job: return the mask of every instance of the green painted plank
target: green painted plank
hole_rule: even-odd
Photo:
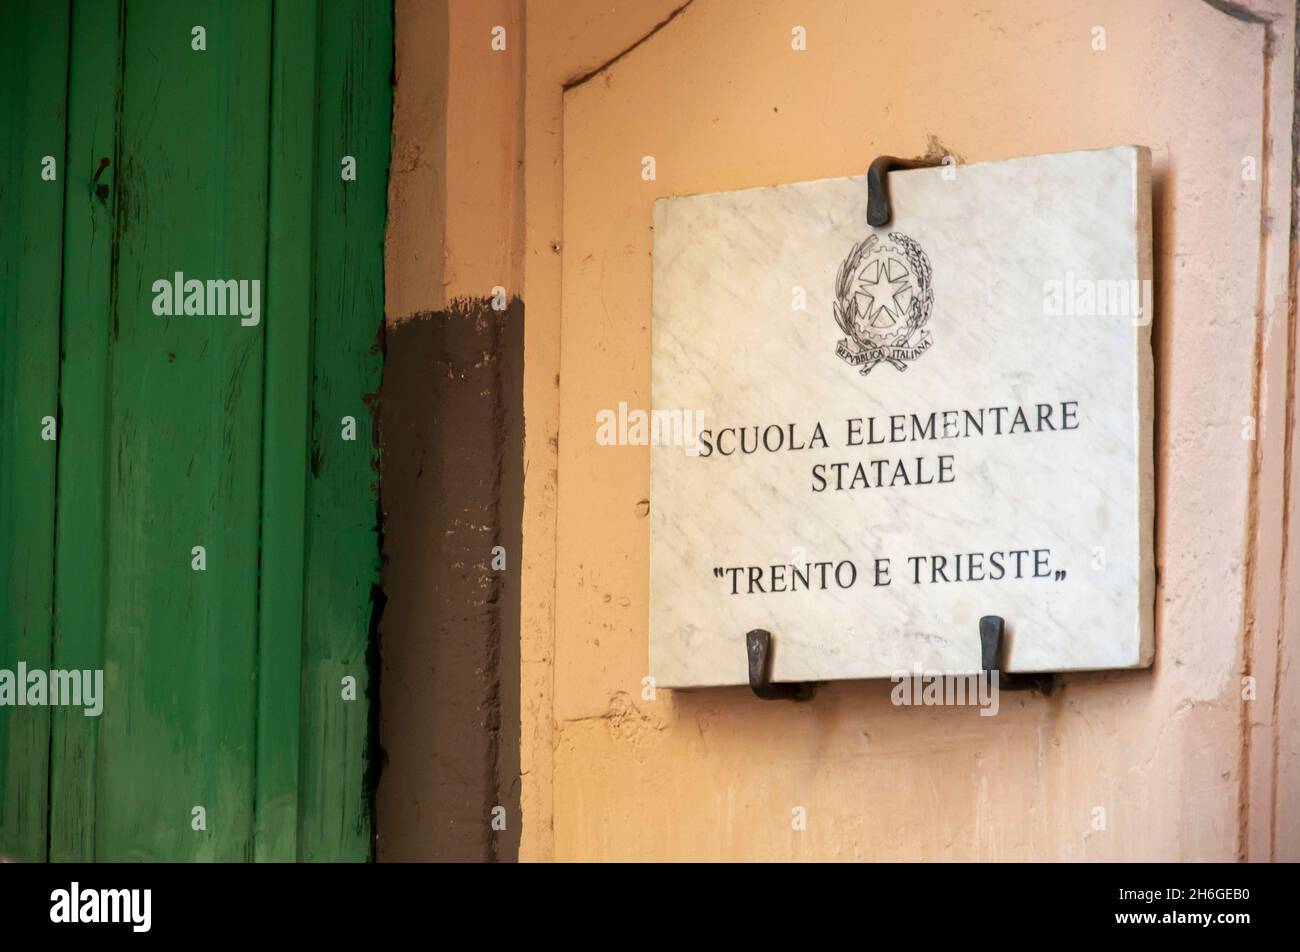
[[[68,35],[68,4],[34,4],[21,0],[0,1],[0,256],[0,668],[15,672],[20,661],[35,669],[49,669],[51,656],[55,478],[58,442],[42,439],[42,418],[58,416],[58,365],[63,184],[67,173],[65,162]],[[0,707],[0,856],[31,860],[45,859],[47,846],[49,707]],[[42,158],[55,157],[55,180],[42,179]]]
[[[78,3],[73,6],[68,89],[69,134],[65,205],[61,382],[62,427],[58,480],[54,651],[57,667],[78,670],[101,669],[104,631],[107,456],[105,441],[110,410],[107,383],[116,173],[121,157],[116,150],[116,113],[121,74],[120,52],[124,9],[116,3]],[[50,859],[56,861],[94,859],[97,719],[77,709],[58,709],[53,714],[50,773]]]
[[[105,667],[108,693],[103,718],[56,710],[52,740],[45,709],[0,713],[0,853],[39,859],[46,849],[46,770],[50,770],[50,855],[56,859],[367,859],[371,852],[370,615],[377,570],[375,458],[366,396],[377,390],[382,356],[375,345],[382,316],[382,251],[391,106],[392,9],[389,1],[332,3],[321,13],[315,0],[236,8],[152,0],[74,5],[69,71],[67,11],[1,1],[6,86],[4,159],[19,167],[44,126],[54,127],[61,179],[43,194],[17,173],[0,182],[7,222],[0,316],[48,314],[48,320],[4,320],[0,331],[0,453],[32,463],[0,470],[0,524],[5,585],[0,647],[65,667]],[[177,271],[194,278],[263,279],[262,325],[243,329],[236,318],[154,315],[152,283]],[[63,408],[60,448],[37,446],[19,424],[45,403]],[[63,292],[63,392],[58,393],[59,287]],[[63,90],[75,117],[66,130],[70,171],[63,170]],[[207,572],[190,570],[192,545],[207,546]],[[357,182],[338,177],[343,155],[357,158]],[[345,674],[358,680],[358,702],[339,696]],[[189,47],[194,24],[207,29],[207,51]],[[207,809],[207,831],[190,828],[195,804]],[[340,436],[343,416],[356,418],[356,440]],[[60,479],[55,560],[54,477]],[[114,161],[95,183],[101,153]]]
[[[271,18],[269,4],[206,4],[192,0],[130,0],[126,7],[122,104],[116,191],[118,243],[109,361],[107,593],[104,644],[107,706],[100,723],[95,833],[97,859],[235,860],[252,858],[254,785],[263,322],[243,328],[237,317],[154,315],[153,283],[179,272],[196,279],[264,280],[266,250],[268,118]],[[191,49],[191,27],[206,29],[206,52]],[[206,571],[191,570],[193,546],[206,547]],[[192,829],[192,809],[206,811],[206,830]]]
[[[309,486],[302,773],[299,857],[306,860],[364,860],[372,856],[372,712],[369,658],[372,589],[378,581],[377,464],[367,395],[378,391],[383,355],[376,344],[383,319],[383,246],[391,123],[392,9],[390,0],[333,0],[321,21],[316,219],[316,266],[312,398],[312,465]],[[349,155],[356,158],[357,180],[341,181],[341,159]],[[344,676],[356,677],[357,701],[343,701],[340,686]],[[356,418],[356,440],[342,439],[343,417]]]
[[[270,196],[263,465],[261,593],[259,617],[258,727],[255,856],[259,861],[292,861],[297,859],[306,499],[308,461],[315,156],[318,6],[315,0],[280,0],[275,6],[270,157]]]

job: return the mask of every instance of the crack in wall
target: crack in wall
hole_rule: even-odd
[[[648,41],[686,10],[694,0],[687,0],[683,4],[672,11],[668,16],[658,23],[640,38],[617,54],[598,66],[570,79],[562,85],[562,91],[566,91],[581,85],[600,73],[606,70]]]

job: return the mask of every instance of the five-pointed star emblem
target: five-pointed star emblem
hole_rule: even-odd
[[[864,315],[868,326],[878,329],[892,328],[901,318],[906,306],[897,299],[912,289],[907,268],[894,258],[881,258],[870,262],[858,272],[854,293],[858,300],[858,313]]]

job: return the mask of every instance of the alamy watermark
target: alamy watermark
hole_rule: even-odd
[[[704,410],[664,409],[645,410],[637,408],[629,410],[627,402],[619,402],[617,410],[601,409],[596,414],[596,443],[602,446],[618,445],[623,446],[647,445],[652,446],[683,446],[687,455],[694,456],[700,453],[699,439],[704,425]]]
[[[958,672],[924,671],[918,663],[911,672],[895,671],[890,679],[895,685],[891,692],[891,702],[896,706],[979,706],[981,716],[995,716],[999,709],[999,672]]]
[[[50,922],[58,924],[129,924],[136,933],[150,932],[151,927],[151,907],[152,891],[148,888],[98,889],[82,887],[78,881],[72,881],[68,889],[57,889],[51,892]]]
[[[152,311],[158,316],[239,316],[241,326],[258,326],[261,316],[261,279],[186,279],[183,272],[177,271],[171,279],[161,278],[152,283],[153,298]]]
[[[1128,317],[1138,326],[1149,324],[1153,314],[1153,293],[1151,279],[1096,279],[1077,276],[1072,272],[1066,272],[1064,279],[1050,279],[1043,283],[1043,313],[1048,316],[1079,316]]]
[[[0,668],[0,707],[7,706],[82,706],[84,716],[98,717],[103,711],[103,670],[28,669],[26,662],[19,662],[16,670]]]

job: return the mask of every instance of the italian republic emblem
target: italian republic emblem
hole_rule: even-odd
[[[881,362],[888,362],[900,371],[931,347],[932,339],[925,328],[932,308],[931,271],[929,260],[917,242],[902,233],[890,232],[885,239],[873,234],[856,245],[840,267],[836,283],[835,320],[846,336],[837,344],[836,355],[851,365],[861,366],[860,374],[866,375]]]

